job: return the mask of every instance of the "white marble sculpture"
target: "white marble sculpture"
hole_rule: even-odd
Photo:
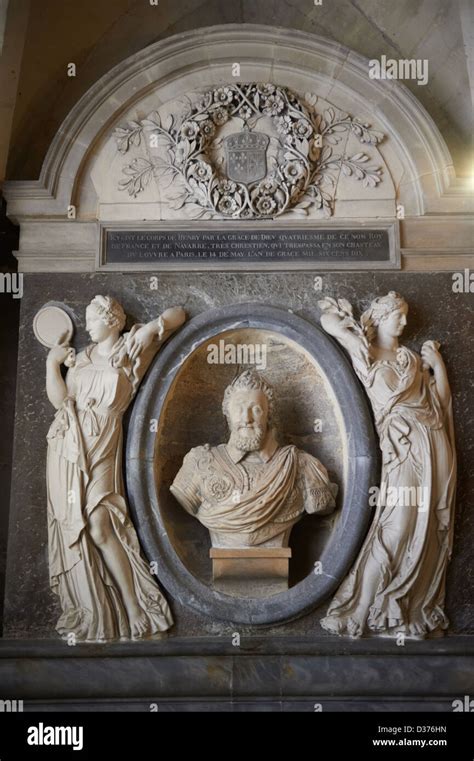
[[[292,445],[279,446],[275,438],[272,423],[274,407],[274,393],[272,388],[258,372],[246,369],[226,389],[223,401],[223,411],[230,429],[230,437],[227,443],[213,448],[208,444],[194,448],[187,454],[171,488],[172,493],[184,508],[198,519],[210,532],[213,547],[249,547],[260,546],[287,547],[291,529],[305,512],[323,515],[332,512],[335,506],[334,495],[338,487],[330,483],[326,469],[317,459]]]
[[[451,395],[445,366],[436,342],[428,341],[423,344],[420,356],[398,343],[407,321],[408,305],[396,292],[391,293],[374,301],[358,322],[353,318],[351,305],[345,300],[325,299],[319,303],[323,311],[320,323],[349,353],[356,373],[364,386],[372,406],[382,454],[382,473],[375,514],[368,534],[353,568],[337,592],[321,625],[329,632],[357,637],[372,633],[390,636],[402,633],[411,637],[421,637],[448,627],[448,621],[444,611],[446,571],[452,548],[456,471]]]
[[[46,393],[57,412],[48,434],[47,482],[50,583],[53,591],[59,596],[62,612],[56,627],[61,636],[74,635],[78,641],[100,641],[146,637],[168,629],[173,623],[168,605],[140,553],[139,543],[127,509],[122,478],[122,419],[150,363],[163,341],[184,322],[185,314],[181,308],[169,308],[158,318],[145,325],[134,325],[130,332],[121,335],[126,319],[123,307],[111,297],[96,296],[86,310],[86,326],[93,343],[75,357],[70,345],[60,344],[50,350],[47,360]],[[64,380],[60,370],[62,362],[69,367]]]

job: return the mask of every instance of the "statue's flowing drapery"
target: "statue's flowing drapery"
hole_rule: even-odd
[[[47,482],[48,486],[48,528],[51,588],[59,597],[63,612],[56,627],[60,634],[75,634],[78,639],[95,641],[131,637],[129,622],[120,593],[88,531],[88,518],[99,505],[107,509],[113,529],[129,560],[137,599],[147,616],[150,634],[166,630],[172,623],[170,610],[141,555],[138,540],[127,510],[122,475],[122,417],[133,397],[137,384],[135,374],[138,363],[128,360],[125,335],[119,339],[107,366],[94,364],[91,346],[78,355],[75,366],[68,371],[66,378],[68,396],[56,415],[48,434]]]
[[[424,635],[438,628],[447,628],[448,622],[444,610],[446,572],[452,546],[456,467],[451,404],[443,411],[434,377],[423,367],[419,356],[406,348],[399,348],[395,361],[381,360],[370,362],[365,351],[356,352],[351,344],[354,369],[365,387],[373,408],[383,458],[380,493],[372,525],[354,566],[334,597],[322,625],[332,633],[361,635],[365,626],[374,632],[402,632],[408,635]]]

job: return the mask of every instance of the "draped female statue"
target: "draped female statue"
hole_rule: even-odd
[[[444,609],[446,572],[452,546],[456,469],[451,396],[445,365],[436,342],[428,341],[423,344],[420,355],[398,343],[407,321],[408,305],[400,295],[392,291],[387,296],[375,299],[358,323],[353,317],[351,304],[344,300],[325,299],[319,303],[322,310],[321,324],[349,353],[355,372],[364,386],[372,406],[382,454],[381,480],[375,513],[370,530],[352,570],[337,592],[321,625],[329,632],[357,637],[370,632],[389,635],[401,633],[418,638],[449,626]]]
[[[74,635],[80,641],[98,641],[146,637],[167,629],[173,624],[169,607],[140,552],[139,544],[127,507],[122,476],[122,419],[151,361],[165,339],[184,322],[185,314],[181,308],[167,309],[159,318],[144,325],[134,325],[129,332],[121,335],[126,319],[123,307],[112,297],[95,296],[86,311],[86,324],[92,343],[76,357],[69,345],[57,345],[50,350],[47,360],[47,395],[57,412],[48,434],[47,484],[48,488],[48,526],[50,582],[53,591],[58,595],[62,610],[56,629],[62,635]],[[62,362],[69,367],[64,380],[60,370]]]

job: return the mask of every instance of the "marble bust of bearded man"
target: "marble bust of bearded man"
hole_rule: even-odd
[[[330,514],[334,509],[337,486],[330,483],[326,469],[316,458],[293,445],[279,446],[273,430],[274,407],[275,403],[273,388],[257,371],[245,370],[225,390],[222,408],[230,430],[230,436],[227,442],[214,447],[207,444],[191,449],[184,459],[182,466],[170,488],[177,501],[209,530],[213,547],[287,547],[292,527],[305,513]]]

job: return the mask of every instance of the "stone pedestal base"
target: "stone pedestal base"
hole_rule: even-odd
[[[214,586],[217,590],[234,596],[255,597],[262,597],[280,593],[288,589],[288,582],[289,560],[291,556],[291,549],[278,547],[230,548],[214,548],[209,549],[212,562]]]

